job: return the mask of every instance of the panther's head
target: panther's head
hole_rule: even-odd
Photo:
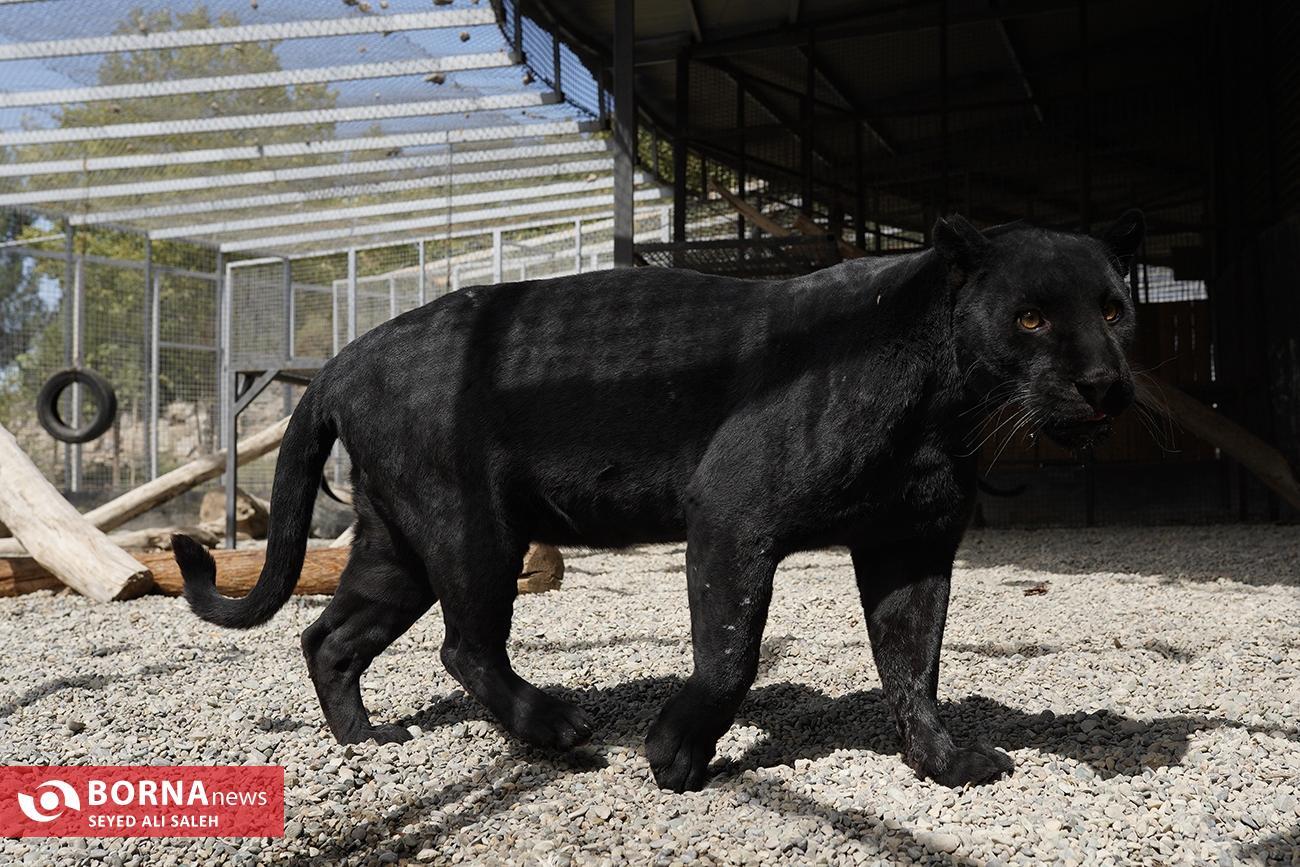
[[[981,233],[959,215],[939,220],[934,229],[935,248],[947,263],[950,284],[954,292],[954,328],[959,368],[977,419],[990,417],[1013,430],[1041,430],[1066,447],[1082,449],[1107,437],[1113,419],[1133,403],[1136,389],[1125,354],[1135,335],[1134,307],[1125,278],[1145,231],[1142,212],[1130,209],[1100,239],[1014,225]]]

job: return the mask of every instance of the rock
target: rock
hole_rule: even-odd
[[[238,488],[236,494],[236,531],[244,533],[255,539],[261,539],[266,537],[269,519],[269,503]],[[215,490],[204,494],[200,508],[200,524],[205,527],[216,527],[219,533],[224,534],[226,515],[225,491]]]
[[[518,593],[537,593],[560,589],[564,574],[564,560],[559,550],[553,546],[540,543],[532,543],[526,552],[518,581]]]

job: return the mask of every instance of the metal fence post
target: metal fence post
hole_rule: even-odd
[[[615,0],[613,61],[615,98],[614,103],[614,258],[615,267],[630,267],[634,265],[634,167],[636,159],[636,117],[634,84],[635,0]]]
[[[292,280],[292,268],[290,259],[286,257],[282,261],[282,281],[284,324],[284,357],[287,362],[295,357],[296,305]],[[293,411],[293,395],[292,386],[288,383],[281,384],[283,414],[287,416]]]
[[[74,273],[73,341],[73,367],[80,368],[84,366],[85,288],[84,260],[80,257],[76,257]],[[80,491],[82,478],[82,444],[73,444],[72,449],[72,468],[69,490],[74,493]],[[73,426],[79,428],[81,424],[81,386],[75,382],[71,389],[73,406],[71,414]]]
[[[357,256],[355,248],[349,248],[347,258],[347,342],[350,343],[357,338]]]
[[[503,270],[502,263],[502,239],[501,230],[494,229],[492,235],[492,277],[494,285],[502,282],[502,274]]]
[[[582,258],[583,254],[582,247],[582,220],[579,218],[574,220],[574,273],[582,273]]]
[[[161,328],[160,322],[162,279],[162,275],[154,275],[152,282],[151,299],[149,350],[150,354],[149,402],[151,413],[149,432],[149,472],[151,480],[159,475],[160,411],[160,354]]]
[[[156,291],[151,239],[146,235],[144,239],[144,291],[143,295],[144,333],[143,351],[144,357],[145,408],[141,415],[143,428],[143,438],[146,454],[146,471],[150,479],[156,478],[158,473],[156,434],[158,413],[157,364],[158,321],[155,297]]]
[[[418,264],[417,287],[417,300],[419,306],[424,306],[427,302],[426,296],[427,292],[426,287],[426,253],[424,241],[417,241],[417,260]]]
[[[63,290],[64,320],[63,338],[64,346],[64,362],[66,366],[71,366],[74,360],[73,325],[76,304],[75,297],[76,270],[75,265],[75,227],[67,224],[65,236],[65,264]],[[64,462],[64,485],[70,489],[73,476],[73,445],[65,443],[63,448]]]

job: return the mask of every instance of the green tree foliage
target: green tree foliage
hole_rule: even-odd
[[[142,270],[87,263],[84,267],[85,304],[84,363],[104,374],[114,385],[125,407],[145,394],[145,284]],[[58,115],[59,127],[78,127],[334,107],[337,96],[325,85],[310,84],[66,105]],[[0,370],[8,369],[0,388],[32,399],[46,375],[64,364],[64,318],[41,306],[39,315],[31,310],[31,299],[42,276],[64,283],[64,264],[55,260],[40,260],[24,279],[20,265],[0,264],[0,326],[12,353],[0,354]],[[99,68],[98,84],[108,85],[276,71],[281,68],[275,43],[243,43],[232,45],[199,46],[108,55]],[[150,137],[143,140],[106,139],[17,149],[9,156],[20,161],[162,152],[333,138],[333,123],[301,126]],[[216,346],[216,304],[214,283],[160,272],[163,340]],[[211,353],[163,350],[161,385],[163,401],[212,392],[216,364]],[[115,29],[120,34],[238,25],[238,17],[228,13],[214,18],[204,6],[185,12],[136,10]],[[81,228],[76,231],[76,251],[87,256],[142,262],[146,251],[140,235],[101,228]],[[268,167],[247,160],[95,173],[94,183],[113,184]],[[154,262],[208,273],[215,271],[215,254],[210,250],[179,242],[160,242],[153,245]],[[65,187],[86,183],[81,174],[30,178],[29,188]],[[100,201],[99,207],[119,208],[159,202],[158,197],[126,197]],[[31,237],[44,233],[28,221],[9,229],[8,237]],[[208,191],[168,195],[168,203],[207,198]],[[277,168],[320,159],[276,159]],[[70,304],[71,287],[62,287],[67,296],[59,303]]]
[[[51,315],[38,293],[38,281],[35,274],[25,268],[21,257],[0,253],[0,372],[9,367],[26,348]],[[18,237],[32,223],[30,218],[16,212],[0,213],[0,240],[10,241]]]

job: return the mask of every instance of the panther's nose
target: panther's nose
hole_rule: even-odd
[[[1118,376],[1112,372],[1103,370],[1095,370],[1087,373],[1075,382],[1076,388],[1079,393],[1096,412],[1100,413],[1109,408],[1113,409],[1117,401],[1113,399],[1118,383]]]

